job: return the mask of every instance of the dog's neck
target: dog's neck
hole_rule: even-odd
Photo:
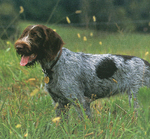
[[[57,56],[53,59],[55,60],[49,61],[48,61],[45,59],[40,62],[42,68],[44,73],[47,72],[52,72],[53,68],[57,63],[62,53],[62,49],[58,51],[60,52],[57,53]]]

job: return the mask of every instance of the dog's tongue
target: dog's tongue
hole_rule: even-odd
[[[30,56],[22,56],[20,63],[21,66],[24,66],[28,63],[29,59]]]

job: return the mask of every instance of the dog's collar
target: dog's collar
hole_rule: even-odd
[[[51,65],[50,69],[53,70],[51,69],[55,66],[59,59],[62,53],[62,48],[58,53],[56,59],[52,65]]]
[[[47,77],[48,75],[48,77],[51,76],[52,72],[53,74],[53,70],[52,70],[54,66],[55,66],[59,59],[62,53],[62,48],[58,53],[54,61],[50,67],[51,68],[45,69],[42,67],[44,75],[45,73]]]

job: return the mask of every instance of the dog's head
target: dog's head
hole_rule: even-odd
[[[19,39],[15,42],[15,47],[16,51],[20,56],[21,54],[21,60],[20,65],[23,66],[28,66],[33,65],[36,61],[40,61],[44,59],[47,60],[52,61],[57,55],[57,54],[64,44],[62,39],[61,38],[56,32],[49,28],[43,25],[35,25],[33,26],[28,26],[23,32]]]

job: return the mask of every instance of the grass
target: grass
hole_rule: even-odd
[[[83,120],[79,119],[78,115],[72,106],[69,112],[69,120],[67,123],[62,117],[62,123],[57,122],[53,122],[55,119],[55,109],[52,103],[52,99],[44,90],[44,83],[42,70],[39,65],[32,68],[26,68],[19,65],[20,58],[16,54],[12,43],[9,39],[7,42],[0,40],[3,47],[0,51],[0,116],[0,138],[11,139],[18,139],[22,138],[35,139],[77,138],[81,139],[85,138],[89,139],[93,138],[104,139],[125,139],[134,138],[132,139],[150,138],[150,123],[149,114],[150,114],[149,94],[150,90],[146,88],[142,88],[139,92],[139,97],[142,107],[138,111],[138,118],[132,107],[129,107],[127,94],[98,100],[92,103],[91,107],[92,109],[93,117],[90,121],[85,115]],[[149,34],[125,34],[121,32],[117,33],[97,32],[92,30],[88,30],[70,27],[64,27],[53,25],[48,26],[56,30],[57,32],[63,39],[66,47],[75,52],[81,51],[87,53],[99,53],[101,54],[106,53],[121,54],[134,55],[150,61],[150,55],[146,52],[150,52],[149,43],[150,45]],[[21,31],[31,23],[25,22],[21,22],[19,25]]]

